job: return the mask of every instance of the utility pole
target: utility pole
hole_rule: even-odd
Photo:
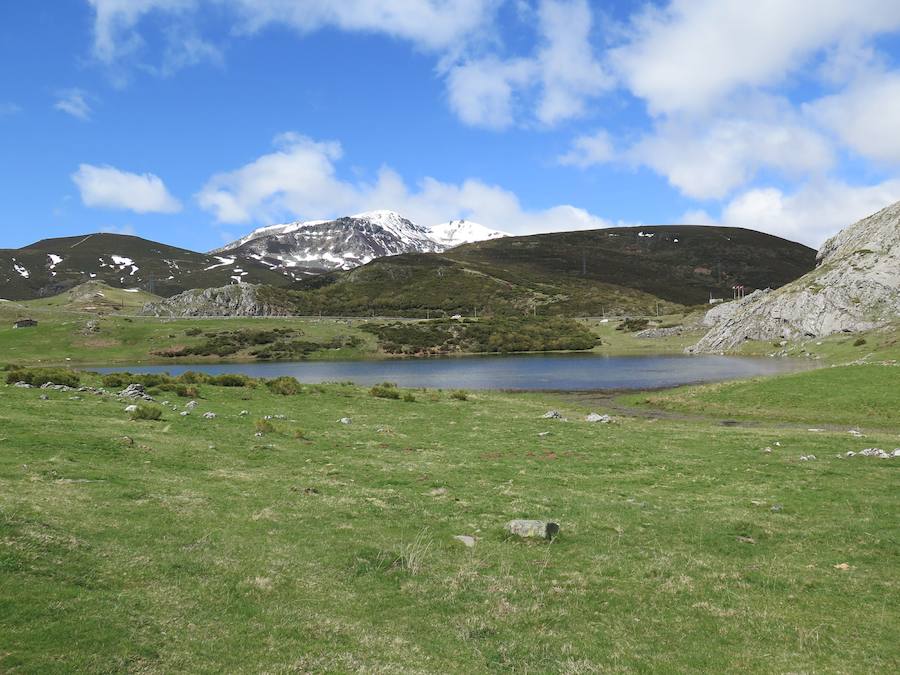
[[[582,253],[582,276],[586,276],[586,253],[584,250]]]

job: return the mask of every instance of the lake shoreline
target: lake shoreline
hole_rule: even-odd
[[[293,377],[305,384],[319,384],[331,382],[351,382],[358,386],[370,386],[388,381],[407,389],[459,389],[516,393],[617,393],[661,390],[681,386],[734,380],[808,370],[821,365],[814,361],[746,356],[668,354],[615,356],[590,352],[499,354],[412,359],[397,359],[230,363],[153,364],[141,363],[106,365],[101,367],[79,366],[80,370],[107,374],[119,372],[178,375],[191,371],[213,375],[236,374],[259,379]]]

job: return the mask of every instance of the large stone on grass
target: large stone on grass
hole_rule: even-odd
[[[146,393],[144,386],[138,383],[132,383],[127,386],[118,396],[122,398],[137,399],[149,401],[153,401],[153,398]]]
[[[523,538],[533,538],[550,540],[556,536],[560,530],[559,524],[551,521],[531,520],[512,520],[507,523],[505,529],[509,534]]]

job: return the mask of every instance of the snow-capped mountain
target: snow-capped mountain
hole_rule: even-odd
[[[451,248],[466,243],[471,243],[511,236],[507,233],[491,229],[485,226],[471,221],[461,220],[452,220],[429,228],[430,237],[445,248]]]
[[[273,269],[284,270],[292,274],[314,274],[340,269],[347,270],[367,263],[376,258],[413,252],[435,252],[443,250],[444,246],[431,239],[428,230],[392,211],[380,210],[358,214],[329,221],[304,221],[261,228],[244,237],[213,252],[217,254],[237,255],[253,259]]]
[[[376,210],[328,221],[301,221],[258,228],[246,236],[211,252],[220,255],[237,255],[255,260],[275,270],[282,270],[296,278],[303,274],[310,275],[339,269],[346,270],[363,265],[377,258],[408,253],[438,252],[466,243],[507,236],[503,233],[472,222],[461,220],[451,221],[429,228],[422,227],[392,210]]]

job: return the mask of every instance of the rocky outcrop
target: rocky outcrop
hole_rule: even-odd
[[[286,316],[291,314],[287,308],[265,297],[261,286],[239,283],[218,288],[191,290],[161,301],[147,304],[142,309],[141,314],[149,316],[164,317],[208,317],[231,316]]]
[[[735,349],[746,340],[788,340],[807,337],[819,337],[835,333],[864,331],[888,324],[900,317],[900,201],[850,226],[824,243],[817,255],[817,269],[776,290],[757,291],[740,300],[718,306],[707,313],[704,323],[713,327],[699,342],[687,350],[695,352],[721,352]]]

